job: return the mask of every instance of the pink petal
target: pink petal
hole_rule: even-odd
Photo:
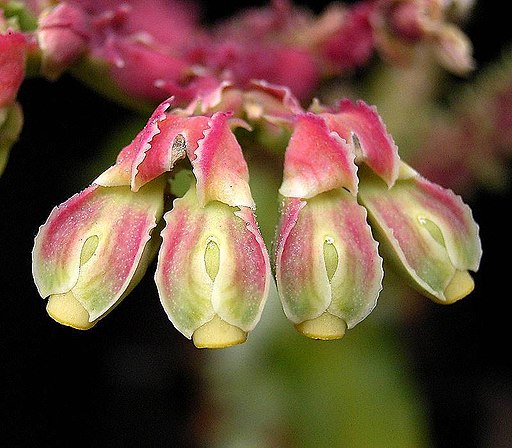
[[[171,100],[167,100],[158,106],[143,129],[130,144],[121,151],[114,166],[110,168],[97,178],[95,182],[104,186],[131,185],[132,191],[138,191],[142,186],[166,172],[171,171],[176,162],[185,157],[188,151],[193,152],[197,148],[198,140],[202,138],[208,122],[208,118],[199,116],[191,117],[164,113],[170,105]]]
[[[311,198],[321,193],[337,188],[346,188],[355,195],[357,191],[357,169],[354,163],[354,153],[346,142],[334,132],[330,132],[324,120],[311,113],[305,113],[296,116],[294,130],[285,153],[284,171],[283,182],[279,191],[285,197]]]
[[[197,181],[197,192],[200,203],[204,205],[211,201],[219,201],[232,206],[255,208],[249,187],[249,174],[247,165],[243,156],[241,148],[229,126],[227,113],[218,112],[212,116],[209,122],[209,129],[205,131],[205,138],[199,141],[199,145],[194,155],[190,158]]]
[[[339,136],[354,146],[356,153],[356,163],[364,162],[391,187],[398,177],[399,161],[398,150],[392,138],[387,132],[386,128],[375,107],[369,106],[362,101],[353,102],[345,98],[339,103],[337,112],[332,114],[322,114],[331,130],[337,132]]]
[[[160,125],[160,133],[153,138],[150,143],[150,148],[144,152],[140,152],[132,168],[132,188],[135,192],[142,186],[162,174],[171,171],[177,161],[185,157],[188,152],[193,152],[197,149],[199,140],[203,138],[204,131],[208,128],[208,118],[203,116],[185,117],[170,114]]]

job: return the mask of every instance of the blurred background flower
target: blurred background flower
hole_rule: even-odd
[[[129,143],[149,117],[105,98],[65,72],[53,82],[38,78],[25,79],[16,97],[24,112],[23,130],[0,180],[2,250],[1,254],[3,311],[0,323],[3,381],[0,391],[0,436],[7,447],[67,447],[79,441],[84,446],[220,447],[367,448],[427,447],[508,448],[512,439],[512,372],[506,349],[507,334],[505,268],[502,258],[512,251],[506,215],[512,200],[510,139],[512,76],[511,29],[499,4],[457,1],[451,4],[462,20],[461,25],[472,43],[475,71],[463,77],[451,74],[431,61],[440,54],[421,53],[408,67],[391,66],[376,56],[364,69],[355,67],[348,76],[333,78],[323,84],[319,94],[324,101],[345,96],[376,105],[400,150],[401,157],[428,178],[458,192],[472,208],[480,229],[484,254],[480,269],[475,275],[476,289],[470,296],[450,306],[441,306],[415,294],[387,274],[384,291],[373,314],[339,341],[319,342],[302,337],[286,320],[274,289],[270,296],[261,321],[245,344],[218,351],[199,350],[174,329],[162,311],[152,276],[146,276],[119,308],[89,332],[78,332],[49,320],[32,279],[30,254],[36,232],[53,207],[79,191],[114,162],[117,150]],[[269,167],[264,156],[251,152],[248,158],[253,194],[264,239],[271,242],[278,214],[277,193],[281,180],[282,166]],[[202,2],[203,21],[214,24],[249,6],[263,6],[265,2]],[[296,2],[320,13],[331,2]],[[225,27],[235,35],[240,29]]]

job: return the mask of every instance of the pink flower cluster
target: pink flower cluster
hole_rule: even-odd
[[[176,328],[199,347],[222,347],[243,342],[260,319],[273,273],[285,314],[305,336],[321,339],[336,339],[365,318],[376,305],[383,278],[381,247],[399,273],[426,296],[440,303],[451,303],[471,293],[474,284],[468,270],[477,270],[481,254],[478,228],[468,207],[450,191],[428,181],[399,159],[397,148],[374,107],[345,100],[330,108],[316,102],[306,111],[287,88],[259,82],[242,89],[224,85],[206,102],[198,99],[185,108],[168,109],[172,101],[165,101],[156,109],[143,130],[120,153],[115,164],[98,177],[91,186],[54,209],[36,237],[33,255],[33,273],[41,297],[49,297],[47,310],[55,320],[75,328],[88,329],[115,307],[134,287],[158,252],[155,279],[163,308]],[[261,126],[271,126],[289,133],[284,160],[283,182],[279,190],[281,217],[273,247],[269,252],[257,225],[255,205],[249,185],[249,170],[235,132],[239,126],[248,131]],[[170,203],[169,186],[173,186],[173,171],[191,168],[188,192]]]
[[[254,80],[263,80],[288,87],[300,101],[310,100],[323,79],[350,73],[354,69],[368,64],[376,51],[392,62],[402,63],[410,59],[418,47],[429,46],[434,48],[440,62],[453,72],[462,73],[472,68],[471,47],[465,35],[451,24],[447,6],[438,0],[362,0],[350,6],[334,3],[318,16],[285,0],[274,0],[270,6],[243,11],[220,24],[201,25],[198,7],[193,4],[179,0],[153,0],[149,3],[142,0],[71,0],[58,2],[32,1],[22,3],[3,0],[0,7],[0,173],[7,160],[9,150],[21,131],[22,115],[20,108],[12,104],[25,75],[25,60],[29,59],[32,70],[49,79],[56,79],[67,70],[95,90],[132,107],[149,110],[169,96],[173,96],[177,105],[184,106],[199,97],[207,97],[227,83],[244,89]],[[2,14],[3,10],[10,14],[7,20]]]

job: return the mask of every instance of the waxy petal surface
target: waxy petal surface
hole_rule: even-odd
[[[162,304],[169,318],[177,329],[190,339],[194,331],[217,315],[226,322],[245,331],[251,331],[259,320],[268,292],[270,277],[269,259],[252,211],[247,208],[237,210],[217,201],[210,202],[203,207],[198,202],[195,189],[193,186],[183,198],[175,200],[173,209],[165,215],[166,226],[162,233],[163,242],[159,255],[155,279]],[[205,259],[209,244],[214,244],[218,249],[218,270],[212,278]]]
[[[283,182],[279,190],[280,194],[286,197],[311,198],[321,193],[337,188],[346,188],[355,195],[357,191],[357,168],[354,162],[354,153],[346,142],[336,133],[330,131],[323,119],[311,113],[296,115],[294,130],[289,142],[285,155]]]
[[[147,266],[140,266],[152,232],[163,212],[163,185],[159,183],[149,185],[134,194],[127,186],[113,187],[103,187],[93,184],[54,209],[45,224],[41,226],[35,240],[33,255],[33,274],[39,293],[43,298],[72,291],[73,295],[88,312],[91,322],[102,316],[125,295],[139,270]],[[91,238],[94,250],[89,249],[84,251],[84,247]]]
[[[194,151],[207,126],[208,119],[204,117],[189,117],[164,113],[171,104],[169,100],[162,103],[156,108],[145,127],[135,138],[132,142],[121,151],[114,165],[97,178],[95,182],[104,186],[130,185],[133,191],[137,191],[148,182],[171,170],[177,161],[185,157],[188,151]]]
[[[298,100],[292,93],[288,87],[269,83],[263,80],[253,81],[249,84],[249,89],[244,94],[245,99],[244,103],[247,115],[250,119],[255,121],[264,117],[270,122],[281,123],[291,122],[293,115],[303,113],[304,111]]]
[[[249,171],[240,146],[229,125],[228,114],[219,112],[213,115],[209,122],[209,129],[204,132],[205,137],[200,141],[194,157],[190,157],[194,174],[197,180],[197,194],[201,205],[205,205],[212,201],[219,201],[231,206],[255,208],[249,186]]]
[[[375,306],[380,292],[383,275],[382,261],[377,251],[377,244],[366,221],[366,210],[356,202],[354,196],[342,189],[322,194],[306,202],[295,198],[285,200],[283,206],[275,260],[275,266],[277,285],[285,313],[290,320],[297,323],[316,318],[327,312],[342,319],[350,329],[365,318]],[[337,253],[336,261],[325,262],[325,245],[330,245]],[[328,273],[327,263],[333,271]]]
[[[362,101],[353,102],[345,98],[339,103],[337,112],[322,114],[331,130],[337,132],[346,142],[351,142],[356,153],[356,164],[363,162],[385,181],[388,186],[392,186],[397,178],[399,169],[399,161],[398,150],[392,138],[387,131],[385,125],[374,107],[368,105]]]
[[[360,200],[367,209],[373,226],[378,232],[379,238],[388,251],[395,259],[399,267],[413,281],[414,285],[436,301],[447,302],[445,292],[457,271],[478,270],[482,252],[477,225],[474,220],[470,208],[454,193],[435,184],[416,174],[397,181],[395,185],[390,189],[375,177],[363,180],[360,187]]]

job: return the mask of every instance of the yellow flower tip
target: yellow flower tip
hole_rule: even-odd
[[[465,297],[471,293],[474,289],[475,284],[473,279],[467,271],[463,271],[457,270],[454,276],[449,284],[445,290],[445,296],[446,300],[442,303],[451,304]]]
[[[344,320],[327,312],[325,312],[317,318],[305,321],[295,325],[295,328],[301,333],[309,338],[323,340],[332,340],[341,339],[345,334],[347,327]]]
[[[80,330],[86,330],[92,328],[97,321],[89,322],[89,315],[87,311],[74,296],[71,291],[64,294],[58,294],[50,296],[46,309],[51,318],[52,318],[59,323]]]
[[[245,332],[239,328],[228,323],[220,318],[219,316],[215,315],[212,320],[211,320],[195,330],[192,336],[194,345],[198,348],[223,348],[243,343],[247,340],[247,332]]]

